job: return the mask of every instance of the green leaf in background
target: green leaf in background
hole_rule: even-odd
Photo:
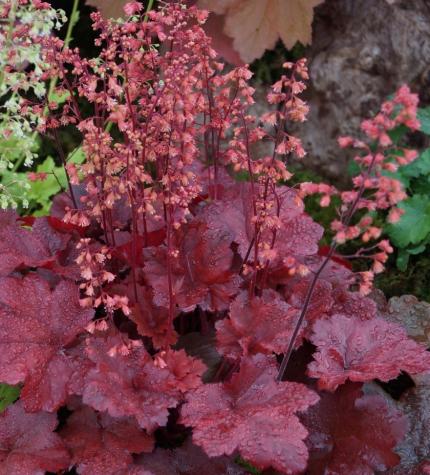
[[[426,149],[418,158],[411,163],[400,168],[399,172],[403,175],[410,178],[416,178],[422,175],[428,175],[430,172],[430,149]]]
[[[397,268],[401,271],[405,272],[408,266],[410,255],[417,255],[423,253],[426,249],[428,242],[428,237],[424,242],[419,245],[412,248],[404,249],[399,249],[396,261]]]
[[[408,129],[405,125],[401,125],[388,132],[389,137],[391,138],[392,142],[396,144],[397,143],[405,136],[408,131]]]
[[[244,459],[242,457],[238,456],[235,460],[235,463],[244,468],[251,474],[254,475],[262,475],[262,472]]]
[[[428,239],[423,243],[418,246],[411,248],[407,249],[407,252],[411,255],[417,255],[423,252],[426,248]]]
[[[396,261],[396,265],[399,270],[403,272],[406,271],[409,261],[410,255],[406,250],[402,249],[400,249],[398,253]]]
[[[415,195],[400,203],[399,207],[405,211],[398,223],[390,224],[387,228],[388,233],[394,244],[399,247],[404,248],[411,244],[418,244],[427,237],[430,232],[430,201],[428,196],[422,195]]]
[[[48,215],[51,204],[51,197],[60,192],[64,183],[65,177],[63,180],[64,172],[63,167],[56,167],[52,157],[47,157],[42,164],[37,166],[37,173],[48,173],[47,177],[43,181],[39,181],[30,182],[30,189],[28,192],[28,196],[30,203],[33,202],[37,203],[41,207],[33,214],[36,216]],[[55,179],[54,173],[57,177]]]
[[[55,91],[53,91],[50,95],[50,101],[53,102],[57,103],[59,105],[63,104],[70,96],[70,92],[69,91],[65,91],[62,93],[58,93]]]
[[[421,131],[427,135],[430,135],[430,107],[425,107],[427,108],[422,108],[418,109],[418,111],[417,116],[421,124]]]
[[[357,176],[360,172],[361,171],[360,167],[356,162],[355,160],[350,160],[347,165],[347,172],[350,177],[352,177]]]
[[[0,384],[0,412],[1,412],[8,406],[14,402],[19,397],[20,391],[18,387],[14,386],[10,386],[6,384]]]
[[[29,181],[27,177],[27,173],[13,173],[7,169],[3,173],[3,182],[7,184],[10,191],[18,196],[22,192],[19,183],[24,183],[28,184],[28,189],[25,197],[29,200],[28,211],[34,216],[45,216],[49,214],[53,196],[67,188],[67,178],[63,167],[56,165],[52,157],[47,157],[42,163],[37,166],[36,173],[46,173],[47,177],[43,180]],[[80,146],[72,152],[68,158],[68,162],[78,164],[82,164],[85,160],[85,156]]]

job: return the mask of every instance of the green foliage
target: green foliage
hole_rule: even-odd
[[[388,271],[377,275],[375,282],[378,289],[382,290],[387,298],[409,294],[415,295],[420,300],[430,301],[430,254],[428,250],[418,255],[408,254],[407,268],[400,269],[394,260],[389,263]],[[400,249],[398,255],[403,251]]]
[[[0,412],[2,412],[5,408],[13,403],[19,397],[20,391],[19,387],[15,386],[11,386],[6,384],[1,384],[0,382]]]
[[[394,173],[386,173],[401,181],[410,196],[398,206],[405,212],[397,223],[386,225],[385,229],[393,245],[397,248],[396,263],[398,270],[404,272],[410,264],[411,257],[429,253],[430,247],[430,149],[425,149],[416,160],[409,164],[401,167]],[[421,123],[421,130],[425,135],[430,135],[430,107],[419,110],[418,117]],[[404,138],[405,131],[400,128],[393,131],[392,140],[397,143]]]
[[[262,473],[261,471],[245,460],[241,457],[239,456],[235,459],[235,463],[240,466],[247,470],[250,474],[257,475],[261,475]]]
[[[13,173],[23,164],[29,167],[37,156],[38,144],[37,134],[32,132],[35,127],[41,120],[33,114],[23,117],[20,113],[20,107],[27,94],[34,95],[40,99],[46,94],[46,85],[41,79],[44,71],[47,67],[42,57],[39,39],[48,35],[55,29],[60,29],[66,19],[63,10],[45,9],[37,9],[32,2],[24,3],[13,0],[0,0],[0,8],[8,13],[2,20],[3,28],[0,29],[0,184],[0,208],[11,207],[16,209],[19,205],[26,207],[28,203],[26,192],[28,188],[27,180]],[[14,36],[15,24],[29,25],[28,35]],[[27,75],[23,64],[28,64],[33,70],[32,80]]]
[[[405,212],[400,220],[396,223],[388,225],[387,229],[393,243],[400,248],[405,248],[410,245],[417,245],[423,242],[428,236],[430,232],[430,198],[424,195],[416,194],[401,203],[399,207]]]
[[[419,109],[418,114],[418,118],[421,124],[421,131],[427,135],[430,135],[430,107],[426,107],[426,108]]]
[[[46,174],[46,178],[42,180],[28,181],[27,190],[27,212],[35,216],[43,216],[48,215],[52,202],[52,198],[57,194],[66,189],[68,185],[65,171],[63,166],[57,166],[53,158],[48,156],[43,162],[36,167],[36,172]],[[27,173],[17,173],[8,175],[7,171],[3,177],[12,179],[15,178],[17,182],[10,182],[9,190],[14,193],[18,193],[20,184],[27,179]],[[73,163],[80,164],[84,162],[85,157],[80,147],[70,154],[68,161]]]

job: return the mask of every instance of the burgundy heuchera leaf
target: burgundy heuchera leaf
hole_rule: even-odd
[[[181,351],[177,357],[180,362],[166,361],[161,355],[153,359],[142,346],[124,350],[124,344],[120,335],[106,338],[94,338],[89,341],[87,351],[89,357],[96,365],[88,372],[83,393],[83,402],[100,411],[106,411],[113,417],[134,416],[141,427],[146,429],[150,432],[167,423],[168,409],[176,406],[181,399],[181,390],[188,387],[193,387],[197,385],[193,370],[202,372],[202,367],[193,368],[193,358],[187,356]],[[178,388],[178,382],[175,375],[179,375],[181,383]],[[188,367],[184,370],[183,366],[186,360]],[[170,355],[172,359],[176,356]]]
[[[279,253],[281,259],[289,255],[306,255],[315,254],[318,249],[317,244],[322,235],[323,229],[304,213],[304,205],[295,190],[286,186],[276,187],[276,194],[279,205],[279,215],[282,225],[278,232],[278,236],[275,242],[275,248]],[[246,255],[249,245],[253,238],[255,230],[252,221],[253,214],[252,207],[252,197],[250,188],[248,184],[235,185],[229,189],[230,196],[223,200],[216,201],[205,206],[199,215],[207,224],[210,232],[218,231],[230,236],[231,240],[238,244],[238,250],[242,257]],[[263,231],[263,237],[269,231]]]
[[[57,419],[55,415],[42,412],[31,414],[25,412],[22,403],[19,401],[5,410],[0,416],[0,475],[44,475],[45,471],[54,472],[67,468],[69,464],[69,455],[60,438],[54,431],[57,424]]]
[[[22,279],[16,278],[0,278],[0,381],[10,384],[24,383],[22,395],[26,409],[34,411],[43,409],[50,411],[57,409],[67,395],[67,387],[69,376],[74,372],[73,365],[64,352],[64,348],[74,340],[92,318],[94,312],[90,309],[83,309],[79,304],[77,285],[69,281],[61,281],[52,292],[46,281],[36,275],[30,275]]]
[[[187,400],[181,411],[181,422],[193,427],[193,439],[196,444],[201,446],[209,456],[229,455],[238,450],[243,457],[262,470],[271,466],[286,473],[298,473],[306,468],[307,450],[303,440],[307,437],[307,432],[294,413],[305,410],[319,400],[318,396],[304,385],[297,383],[275,381],[277,371],[275,361],[260,354],[242,361],[239,373],[233,375],[232,380],[226,383],[204,385],[188,395]]]
[[[218,311],[226,309],[232,297],[236,294],[240,281],[237,275],[232,271],[233,253],[230,247],[231,241],[228,235],[219,233],[216,235],[208,233],[206,224],[198,222],[194,222],[186,227],[180,229],[175,235],[176,245],[180,252],[177,258],[171,257],[173,280],[173,289],[177,305],[184,311],[192,311],[198,304],[203,310]],[[168,283],[166,272],[167,264],[167,248],[163,247],[151,248],[146,251],[146,264],[144,270],[146,278],[154,290],[154,303],[158,306],[168,307],[169,298]]]
[[[319,475],[323,473],[329,473],[333,475],[373,475],[376,471],[381,472],[398,464],[400,458],[393,450],[397,444],[401,441],[407,430],[407,419],[395,408],[389,406],[382,396],[375,394],[363,394],[360,383],[346,383],[334,393],[322,392],[320,402],[309,409],[301,418],[310,433],[307,442],[310,453],[308,469],[309,475]]]
[[[391,324],[380,318],[364,321],[342,315],[333,315],[329,320],[318,320],[314,325],[311,340],[317,347],[318,351],[314,355],[315,361],[309,364],[308,369],[309,376],[319,379],[318,386],[322,389],[334,390],[348,380],[359,382],[364,382],[376,379],[387,381],[396,377],[402,370],[414,374],[428,370],[430,363],[430,354],[425,348],[407,337],[405,330],[397,325]]]
[[[135,298],[134,289],[130,287],[130,291],[126,293],[129,297],[131,309],[130,319],[136,323],[138,333],[143,336],[151,337],[153,343],[156,348],[164,348],[177,342],[177,334],[169,321],[169,313],[167,308],[156,306],[153,301],[153,293],[150,288],[142,286],[137,286],[137,299]]]
[[[76,465],[78,473],[82,475],[104,475],[118,473],[121,469],[126,469],[133,463],[132,453],[152,452],[154,443],[152,438],[139,428],[134,418],[127,418],[115,419],[104,413],[99,414],[87,406],[82,406],[70,416],[65,427],[60,434],[72,455],[72,464]]]
[[[231,304],[229,318],[220,321],[216,324],[218,347],[222,354],[233,358],[238,357],[243,353],[244,355],[260,353],[270,354],[274,352],[280,354],[285,350],[292,333],[294,325],[298,318],[298,311],[283,301],[278,293],[269,289],[265,289],[260,297],[249,298],[249,291],[242,291]]]
[[[34,232],[21,226],[17,221],[17,214],[10,212],[0,211],[1,216],[0,221],[2,224],[0,227],[0,276],[7,276],[13,271],[21,266],[34,267],[45,265],[54,261],[56,252],[60,249],[65,247],[68,239],[60,239],[56,245],[51,246],[49,241],[43,239],[40,226],[38,226],[38,232]],[[53,229],[49,236],[52,238],[51,244],[58,235]]]

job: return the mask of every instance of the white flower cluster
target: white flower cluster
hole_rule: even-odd
[[[46,84],[40,79],[46,67],[41,56],[41,48],[38,39],[51,34],[54,29],[60,29],[67,20],[64,11],[50,8],[36,8],[31,0],[26,3],[18,0],[0,0],[0,162],[0,207],[4,209],[8,207],[16,208],[20,204],[25,207],[28,203],[25,197],[29,184],[14,172],[23,164],[29,167],[37,156],[38,143],[37,134],[32,132],[40,119],[32,116],[23,117],[20,113],[20,108],[24,95],[34,95],[41,99],[46,93]],[[17,31],[24,32],[17,35]],[[27,71],[32,71],[30,76]]]

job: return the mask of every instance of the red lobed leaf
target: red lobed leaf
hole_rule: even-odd
[[[207,369],[205,364],[199,359],[188,356],[184,350],[174,351],[169,349],[163,356],[166,366],[175,379],[175,385],[178,390],[184,393],[190,390],[198,388],[201,384],[201,379],[204,372]]]
[[[289,382],[275,382],[277,368],[274,359],[262,355],[242,359],[239,373],[234,374],[231,380],[226,383],[204,385],[187,395],[187,401],[181,410],[181,423],[193,427],[193,439],[196,444],[202,447],[209,456],[229,455],[238,450],[243,457],[260,469],[271,467],[287,473],[298,473],[306,468],[307,450],[303,440],[307,437],[307,432],[294,413],[305,410],[318,401],[318,396],[302,384]]]
[[[182,398],[181,391],[187,388],[196,386],[196,373],[202,370],[194,360],[182,353],[169,355],[167,363],[163,355],[156,357],[155,362],[142,346],[136,347],[122,353],[121,349],[124,345],[124,340],[120,335],[103,338],[95,338],[89,339],[87,350],[88,356],[95,364],[94,368],[89,371],[86,377],[83,393],[83,402],[100,411],[106,411],[113,417],[135,416],[141,427],[151,432],[158,427],[167,424],[168,409],[176,406]]]
[[[153,290],[147,286],[137,285],[137,300],[136,300],[133,286],[127,288],[127,294],[131,309],[130,319],[136,323],[138,333],[143,336],[151,337],[155,348],[164,348],[176,343],[178,336],[169,320],[169,313],[167,308],[156,306],[153,301]]]
[[[311,329],[310,324],[319,319],[323,319],[335,314],[342,314],[357,318],[359,320],[369,320],[375,317],[377,313],[376,305],[374,301],[369,298],[363,296],[357,292],[352,292],[348,290],[348,284],[343,282],[330,282],[330,280],[323,280],[319,279],[316,284],[307,309],[305,321],[306,337]],[[308,290],[311,284],[312,277],[308,277],[301,278],[295,278],[286,287],[284,291],[288,303],[298,310],[302,310]]]
[[[50,269],[57,274],[67,277],[74,278],[79,277],[79,269],[74,261],[68,261],[66,256],[61,255],[64,253],[68,254],[70,250],[71,235],[63,232],[58,232],[51,224],[50,218],[45,217],[33,219],[31,223],[32,229],[27,229],[20,225],[16,214],[9,212],[5,215],[2,210],[0,220],[3,224],[0,229],[0,276],[6,276],[24,267],[41,267]]]
[[[253,214],[251,189],[249,184],[240,184],[234,183],[225,199],[215,201],[205,206],[199,215],[202,220],[207,223],[210,232],[218,232],[227,233],[238,246],[238,250],[241,256],[245,258],[250,242],[254,236],[255,230],[252,221]],[[313,241],[311,220],[304,213],[304,206],[296,191],[286,186],[276,188],[276,196],[279,203],[279,216],[283,224],[280,233],[288,234],[288,242],[284,242],[280,239],[276,240],[275,248],[287,247],[290,254],[302,251],[311,254],[317,252]],[[320,238],[320,228],[317,224],[318,234],[317,242]],[[303,249],[309,244],[312,249]]]
[[[20,401],[10,406],[0,415],[0,475],[43,475],[46,471],[57,472],[68,467],[70,457],[59,436],[54,431],[57,425],[57,419],[55,415],[42,412],[31,414],[25,412],[22,403]]]
[[[124,233],[126,237],[124,235],[125,242],[118,245],[113,249],[113,254],[120,257],[130,264],[134,263],[140,266],[144,267],[144,261],[142,258],[142,252],[143,248],[152,246],[156,247],[160,245],[165,241],[166,233],[164,228],[158,230],[149,232],[142,236],[138,234],[133,238],[130,233]]]
[[[329,314],[333,304],[332,290],[333,286],[329,281],[323,280],[318,280],[316,284],[309,303],[306,314],[306,323],[309,324],[316,320]],[[288,303],[299,311],[301,311],[304,305],[306,296],[310,286],[312,278],[307,277],[303,278],[295,278],[284,292]]]
[[[242,291],[231,304],[229,318],[216,323],[218,348],[222,355],[233,358],[239,358],[242,354],[249,355],[260,353],[270,354],[274,352],[279,354],[283,352],[287,346],[298,318],[298,312],[284,301],[277,292],[270,289],[265,289],[260,297],[249,298],[249,291]]]
[[[360,320],[370,320],[376,317],[377,313],[377,304],[371,299],[362,295],[358,292],[350,292],[345,285],[335,285],[332,294],[334,301],[333,305],[330,311],[331,314],[342,314],[355,317]]]
[[[34,412],[41,408],[47,411],[53,411],[66,402],[69,396],[76,395],[81,395],[83,391],[86,373],[93,367],[92,362],[86,357],[83,344],[80,344],[61,351],[63,358],[54,358],[46,365],[39,368],[34,368],[30,374],[25,380],[25,384],[21,391],[21,398],[25,406],[26,410]]]
[[[227,234],[217,233],[209,233],[206,224],[196,221],[179,229],[175,234],[175,246],[179,251],[179,257],[171,257],[172,268],[173,288],[177,305],[183,311],[191,311],[198,305],[204,310],[219,311],[227,308],[232,298],[237,293],[240,278],[232,271],[233,253],[230,247],[231,241]],[[158,306],[169,307],[169,297],[167,271],[167,246],[146,249],[145,258],[146,264],[144,270],[145,276],[154,291],[154,303]]]
[[[400,326],[388,323],[380,318],[364,321],[342,315],[334,315],[329,319],[316,321],[313,326],[312,343],[317,346],[317,351],[314,355],[314,361],[308,365],[308,375],[319,379],[318,386],[322,389],[334,390],[348,380],[359,382],[371,381],[376,378],[385,381],[395,378],[402,371],[416,374],[430,369],[430,354],[425,348],[407,337],[405,330]]]
[[[17,216],[7,212],[7,219],[4,211],[0,211],[0,219],[3,223],[0,229],[0,276],[6,276],[21,266],[31,267],[35,267],[43,265],[54,260],[56,255],[49,251],[48,243],[40,239],[40,236],[30,230],[20,226],[17,222]]]
[[[381,472],[398,464],[400,458],[393,450],[402,439],[407,429],[407,420],[394,406],[387,403],[382,396],[375,394],[363,394],[360,384],[348,382],[333,393],[322,392],[320,402],[308,410],[301,418],[310,433],[307,442],[310,453],[310,458],[307,473],[311,475],[319,475],[323,473],[329,473],[333,475],[372,475],[376,472]]]
[[[82,238],[85,234],[85,229],[84,227],[69,223],[66,223],[60,219],[53,216],[48,216],[47,219],[51,227],[58,232],[68,234],[72,232],[77,232]]]
[[[27,410],[36,411],[42,409],[52,411],[64,402],[67,392],[66,386],[69,378],[74,372],[73,365],[64,350],[88,324],[93,315],[92,309],[83,309],[79,303],[79,294],[77,286],[69,281],[61,281],[52,292],[47,282],[36,275],[29,275],[23,279],[13,278],[0,278],[0,381],[10,384],[24,383],[22,396]]]
[[[76,466],[78,473],[82,475],[105,475],[116,474],[121,470],[126,469],[133,463],[132,453],[152,452],[154,444],[153,438],[140,429],[133,418],[125,418],[115,419],[104,413],[98,413],[88,406],[82,406],[69,417],[66,426],[61,430],[60,434],[72,455],[72,464]]]

